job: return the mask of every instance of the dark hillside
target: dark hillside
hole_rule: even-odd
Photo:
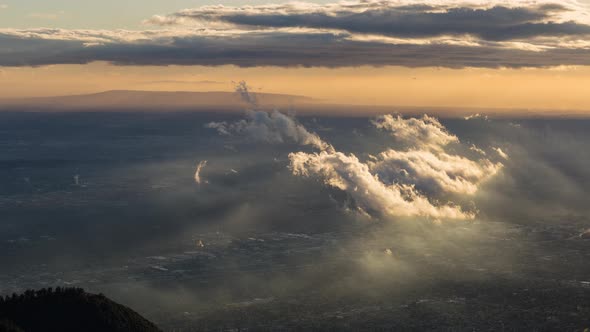
[[[44,331],[85,331],[89,332],[108,331],[160,331],[157,327],[134,311],[107,298],[103,295],[90,294],[79,288],[58,288],[54,290],[50,288],[36,291],[29,290],[20,295],[14,294],[0,299],[0,331],[25,331],[29,332]]]

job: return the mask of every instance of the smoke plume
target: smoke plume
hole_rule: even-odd
[[[324,141],[315,133],[311,133],[293,117],[282,113],[277,110],[269,112],[258,110],[258,103],[256,95],[249,90],[251,90],[245,82],[241,81],[236,86],[235,90],[242,100],[248,103],[253,108],[245,111],[246,118],[235,122],[211,122],[206,125],[207,128],[216,129],[220,135],[231,136],[239,136],[252,141],[265,142],[274,144],[285,143],[294,143],[313,146],[321,151],[326,150],[333,150],[332,146]]]

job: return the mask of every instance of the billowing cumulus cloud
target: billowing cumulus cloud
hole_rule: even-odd
[[[461,156],[444,153],[434,153],[430,151],[421,150],[399,151],[391,149],[380,154],[377,161],[369,164],[371,171],[386,183],[395,183],[414,184],[420,191],[435,195],[440,193],[473,194],[477,191],[479,184],[496,174],[502,165],[498,163],[494,163],[486,159],[478,161],[473,161]]]
[[[499,163],[494,163],[487,159],[473,161],[462,156],[445,153],[445,147],[452,143],[459,143],[459,139],[445,128],[438,119],[427,115],[417,118],[404,118],[400,115],[382,115],[371,121],[375,127],[389,132],[395,139],[406,147],[407,151],[400,151],[392,149],[383,152],[369,163],[372,172],[378,175],[381,180],[387,183],[401,183],[415,185],[417,189],[430,194],[450,193],[463,194],[474,194],[477,190],[479,184],[495,174],[503,165]],[[486,156],[485,151],[472,144],[469,149]],[[508,154],[497,152],[502,158],[507,159]]]
[[[481,184],[497,173],[504,165],[485,159],[474,161],[463,156],[450,154],[444,149],[451,143],[460,143],[458,138],[447,130],[436,118],[426,115],[416,118],[405,118],[400,115],[381,115],[370,121],[376,128],[388,132],[399,143],[404,146],[404,150],[388,149],[375,156],[370,156],[368,161],[362,161],[355,155],[341,152],[315,134],[310,132],[294,118],[276,111],[270,113],[258,110],[257,97],[243,81],[236,84],[235,91],[252,109],[246,110],[246,118],[235,122],[210,122],[205,127],[216,129],[220,135],[242,137],[249,140],[271,143],[283,143],[287,142],[313,146],[320,151],[315,153],[297,152],[289,153],[290,169],[294,175],[318,178],[327,185],[345,191],[354,201],[356,210],[364,215],[380,217],[400,217],[419,216],[440,219],[473,219],[475,212],[465,211],[457,203],[438,203],[444,200],[449,201],[455,197],[475,194]],[[502,155],[495,149],[502,158],[509,158],[506,154]]]
[[[81,64],[96,61],[104,61],[119,65],[235,65],[244,67],[259,66],[307,66],[336,67],[370,65],[374,66],[393,65],[413,67],[440,66],[453,68],[472,67],[536,67],[570,65],[590,65],[590,28],[587,10],[575,1],[462,2],[450,0],[442,1],[369,1],[365,0],[322,4],[300,2],[294,3],[236,7],[228,6],[205,6],[150,18],[145,23],[165,26],[160,29],[138,31],[120,30],[10,29],[0,29],[0,66],[36,66],[54,64]]]
[[[458,142],[458,138],[454,135],[449,133],[440,122],[436,118],[424,115],[420,118],[411,118],[405,119],[400,115],[395,116],[387,114],[379,116],[372,122],[376,127],[390,132],[393,137],[406,145],[436,150],[439,150],[450,143],[454,142]]]
[[[504,166],[500,163],[484,159],[475,161],[459,155],[454,155],[445,151],[445,146],[452,142],[459,143],[458,138],[447,131],[445,127],[436,119],[426,115],[420,118],[404,118],[400,116],[382,115],[371,122],[378,128],[390,131],[393,136],[404,143],[406,150],[402,151],[389,149],[365,162],[353,154],[348,155],[334,150],[317,153],[309,153],[299,152],[290,154],[290,166],[294,175],[319,178],[327,185],[346,191],[351,196],[362,211],[371,215],[390,217],[403,216],[423,216],[433,218],[472,219],[475,213],[463,211],[460,206],[452,203],[443,204],[437,203],[443,199],[475,194],[482,183],[492,177]]]
[[[411,216],[422,216],[435,218],[468,219],[473,218],[473,214],[462,211],[459,206],[445,205],[436,206],[425,197],[417,192],[413,186],[409,185],[396,183],[388,185],[381,181],[378,176],[372,173],[368,165],[362,162],[353,154],[347,155],[340,152],[325,152],[309,153],[299,152],[289,154],[290,166],[294,175],[319,177],[328,185],[349,193],[359,208],[370,215],[382,217]]]
[[[294,175],[318,178],[327,185],[344,191],[353,199],[356,210],[364,215],[379,217],[402,217],[419,216],[440,219],[473,219],[475,212],[465,211],[458,204],[438,202],[453,197],[446,195],[474,195],[480,184],[494,175],[502,167],[501,163],[493,163],[486,159],[474,161],[462,156],[449,154],[443,150],[449,143],[459,143],[459,139],[448,131],[437,119],[426,115],[419,118],[405,118],[401,116],[381,115],[370,122],[379,129],[389,131],[393,137],[405,145],[406,151],[389,149],[376,156],[370,156],[370,160],[362,161],[355,155],[341,152],[315,134],[310,132],[294,118],[276,111],[270,113],[258,110],[257,97],[243,80],[236,85],[236,92],[252,109],[247,110],[245,119],[232,122],[210,122],[205,127],[216,129],[220,135],[242,137],[249,140],[276,144],[287,142],[313,146],[320,151],[315,153],[297,152],[289,154],[289,167]]]

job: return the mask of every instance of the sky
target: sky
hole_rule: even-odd
[[[172,0],[79,2],[67,0],[49,1],[0,0],[0,94],[0,98],[81,94],[117,89],[179,91],[232,91],[234,81],[247,80],[250,85],[264,92],[304,95],[335,103],[415,106],[521,108],[568,110],[590,110],[590,30],[590,2],[572,0],[510,1],[402,0],[388,1],[370,0],[297,2],[275,1],[204,1]]]
[[[143,29],[142,21],[156,14],[164,14],[188,8],[223,3],[230,5],[263,4],[267,1],[256,0],[250,1],[227,1],[211,0],[207,1],[185,0],[131,0],[121,1],[115,0],[93,1],[58,0],[2,0],[0,4],[6,7],[0,13],[1,27],[22,28],[40,27],[61,28],[104,29]],[[314,1],[319,4],[323,1]],[[278,3],[286,1],[275,1]]]

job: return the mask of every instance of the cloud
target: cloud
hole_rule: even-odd
[[[311,133],[293,118],[275,110],[270,113],[257,110],[258,104],[256,96],[243,80],[236,85],[236,93],[253,108],[246,111],[246,119],[233,122],[210,122],[205,127],[216,129],[220,135],[241,137],[258,142],[277,143],[289,142],[313,146],[321,151],[315,153],[297,152],[289,154],[289,167],[294,175],[320,178],[326,185],[337,188],[347,193],[354,201],[354,209],[362,215],[381,217],[404,217],[419,216],[440,219],[474,219],[474,213],[465,211],[459,206],[453,203],[442,204],[437,201],[445,193],[472,195],[477,191],[479,184],[495,174],[503,166],[486,160],[475,162],[463,157],[450,155],[441,150],[451,142],[458,142],[458,138],[448,132],[437,119],[427,116],[405,119],[400,116],[382,115],[371,121],[377,128],[389,130],[393,136],[407,144],[411,149],[407,151],[386,150],[368,162],[362,162],[357,156],[336,151],[333,146],[325,142],[316,133]]]
[[[246,82],[242,81],[236,84],[235,90],[242,100],[249,104],[253,109],[246,110],[246,118],[235,122],[211,122],[206,125],[207,128],[216,129],[220,135],[231,136],[240,136],[250,140],[277,144],[278,143],[294,143],[313,146],[320,150],[333,150],[332,146],[320,139],[318,135],[310,132],[293,117],[284,114],[276,110],[269,112],[257,110],[258,102],[256,95],[251,92]]]
[[[471,195],[476,193],[480,184],[495,175],[503,166],[499,163],[493,163],[486,159],[473,161],[461,156],[444,153],[435,153],[423,150],[398,151],[391,149],[379,154],[378,161],[369,163],[371,172],[379,176],[380,180],[386,183],[401,183],[415,186],[419,191],[433,195],[444,193],[464,194]]]
[[[481,184],[493,177],[503,166],[501,162],[493,162],[487,159],[471,160],[464,156],[449,153],[445,150],[451,143],[460,144],[459,139],[445,128],[438,119],[426,115],[416,118],[405,118],[400,115],[381,115],[370,121],[376,128],[389,132],[394,139],[403,145],[402,150],[390,148],[375,156],[369,155],[369,161],[361,161],[354,153],[346,154],[337,150],[314,133],[310,132],[294,118],[276,111],[270,113],[257,110],[258,105],[256,96],[244,81],[236,84],[236,91],[253,109],[246,110],[246,119],[233,122],[210,122],[206,127],[216,129],[221,136],[237,136],[258,142],[277,143],[288,142],[313,146],[320,151],[315,153],[295,152],[289,154],[289,167],[294,175],[320,179],[324,184],[345,191],[353,201],[353,209],[363,215],[386,218],[419,216],[437,219],[473,219],[476,213],[470,211],[464,211],[461,206],[453,202],[475,194]],[[483,151],[472,144],[471,147]]]
[[[508,156],[501,148],[497,147],[498,148],[493,148],[494,152],[495,150],[496,152],[500,157],[504,159],[508,159]]]
[[[401,151],[390,149],[383,152],[369,163],[372,172],[378,175],[381,180],[387,183],[400,183],[413,185],[421,191],[433,195],[444,193],[466,194],[473,195],[477,190],[480,184],[497,173],[502,167],[502,163],[494,163],[487,159],[473,161],[462,156],[446,153],[445,148],[452,143],[460,143],[458,137],[448,132],[438,119],[427,115],[417,118],[404,118],[400,115],[382,115],[371,121],[375,127],[390,132],[391,136],[404,145],[407,151]],[[471,143],[469,149],[485,156],[486,152]],[[497,153],[504,159],[508,159],[508,155]]]
[[[324,151],[319,153],[311,153],[297,152],[289,155],[291,169],[294,175],[304,176],[308,177],[313,176],[321,178],[326,185],[340,189],[351,195],[355,202],[361,210],[373,216],[384,217],[413,216],[422,216],[435,218],[468,219],[473,218],[473,214],[462,211],[460,207],[449,205],[434,206],[428,199],[417,192],[413,186],[402,184],[387,185],[372,173],[368,165],[362,162],[354,154],[346,155],[340,152],[328,152]]]
[[[379,116],[371,122],[378,128],[389,131],[394,138],[404,144],[410,146],[435,150],[440,150],[449,143],[458,142],[458,138],[454,135],[449,133],[444,127],[436,118],[424,115],[420,118],[409,118],[405,119],[400,115],[395,116],[387,114]]]
[[[452,1],[439,2],[429,1],[351,1],[319,5],[306,2],[236,7],[219,5],[202,7],[180,11],[167,16],[156,16],[145,22],[160,25],[182,24],[191,20],[205,25],[226,24],[249,28],[292,28],[299,27],[319,29],[334,29],[354,33],[371,34],[407,38],[424,38],[440,36],[469,35],[486,40],[511,40],[527,38],[584,35],[590,34],[590,26],[568,20],[566,14],[581,8],[574,3],[528,2],[490,2],[486,5],[480,2],[465,2],[461,3]]]
[[[473,144],[469,147],[470,150],[475,152],[484,156],[488,155],[487,154],[483,149],[479,148]]]
[[[564,38],[535,41],[503,43],[477,40],[472,38],[437,38],[429,40],[394,39],[377,36],[372,37],[340,31],[294,28],[253,30],[221,30],[186,28],[186,29],[130,31],[124,30],[8,29],[0,29],[0,42],[4,47],[0,51],[0,66],[38,66],[56,64],[82,64],[98,61],[103,61],[118,65],[202,65],[206,66],[233,65],[244,67],[263,66],[342,67],[367,65],[374,66],[393,65],[411,67],[437,66],[454,68],[473,67],[497,68],[502,67],[539,67],[569,65],[590,65],[590,46],[586,38],[568,39]]]
[[[400,0],[395,1],[365,0],[320,4],[300,2],[251,6],[203,6],[166,15],[156,15],[145,22],[160,26],[157,30],[132,30],[0,29],[0,42],[4,46],[0,53],[0,66],[37,66],[55,64],[82,64],[98,60],[120,65],[235,65],[243,67],[270,66],[342,67],[367,65],[374,66],[393,65],[411,67],[435,66],[455,68],[472,67],[501,68],[541,67],[590,65],[590,17],[587,8],[574,1],[492,1],[428,1]]]
[[[388,149],[377,156],[370,156],[370,161],[362,162],[353,154],[348,155],[334,150],[311,153],[298,152],[289,154],[290,167],[294,175],[319,178],[327,185],[348,192],[362,212],[374,216],[388,217],[409,216],[423,216],[432,218],[469,219],[474,218],[474,212],[464,212],[460,206],[452,203],[440,204],[440,200],[455,197],[474,195],[481,184],[495,175],[504,165],[485,159],[474,161],[463,156],[450,154],[443,149],[450,143],[459,143],[458,138],[447,131],[437,119],[425,115],[420,118],[404,118],[400,116],[382,115],[371,121],[377,128],[391,131],[392,136],[405,144],[407,150],[403,151]]]
[[[477,113],[476,113],[464,117],[464,118],[466,121],[475,119],[479,119],[488,120],[488,116],[483,114]]]
[[[203,169],[207,164],[207,160],[206,160],[199,162],[197,165],[194,176],[195,182],[200,185],[202,182],[201,174],[200,174]]]
[[[263,111],[247,110],[245,119],[231,123],[225,122],[212,122],[206,125],[207,128],[216,129],[219,134],[229,136],[240,136],[254,141],[272,143],[294,143],[313,146],[320,150],[327,150],[332,149],[331,145],[321,140],[317,134],[308,131],[293,118],[278,111],[267,112]]]
[[[8,5],[4,4],[0,4],[0,10],[5,9],[9,8],[8,7]]]

